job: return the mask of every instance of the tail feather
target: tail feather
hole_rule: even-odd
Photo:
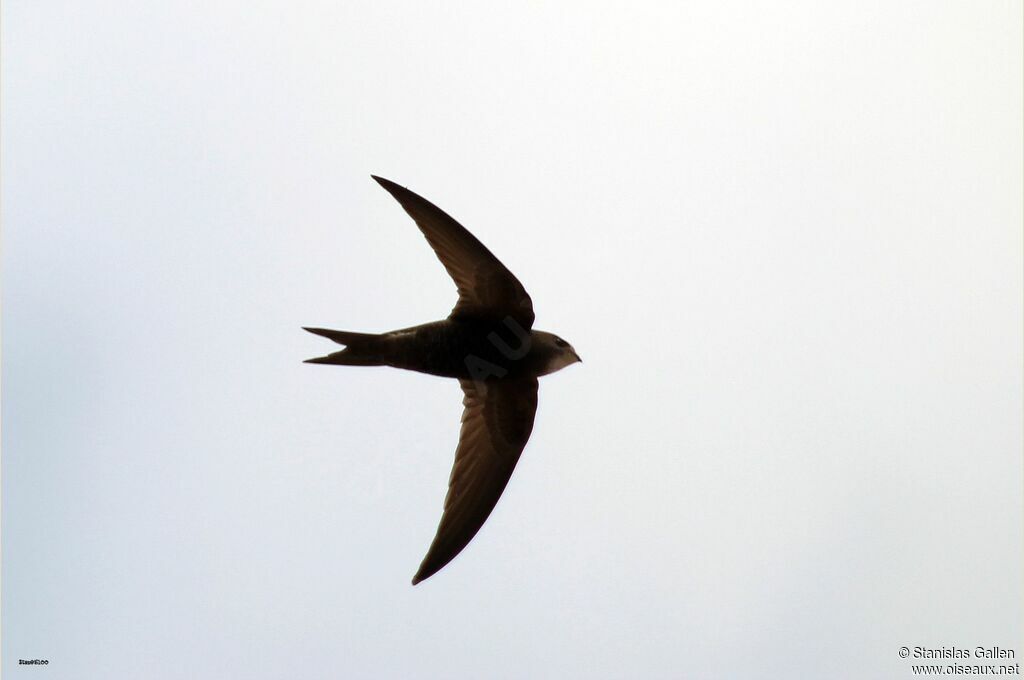
[[[325,356],[308,359],[303,363],[344,365],[373,366],[386,364],[380,335],[342,331],[327,329],[303,327],[307,331],[325,337],[339,344],[346,345],[345,349]]]
[[[306,327],[302,327],[306,331],[329,339],[339,344],[348,345],[353,345],[371,342],[380,337],[376,334],[360,333],[320,328]]]

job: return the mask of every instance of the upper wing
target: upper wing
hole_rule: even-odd
[[[471,540],[486,520],[503,492],[532,431],[537,404],[538,382],[536,378],[519,380],[497,381],[484,384],[469,380],[459,380],[465,395],[461,432],[442,517],[435,537],[413,581],[414,585],[436,573],[455,557]]]
[[[459,299],[449,318],[478,318],[501,321],[509,315],[528,331],[532,326],[534,315],[531,299],[520,282],[485,246],[455,220],[424,198],[384,178],[373,176],[375,180],[389,192],[415,221],[457,286]]]

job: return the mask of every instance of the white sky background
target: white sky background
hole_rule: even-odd
[[[632,678],[911,678],[899,646],[1022,647],[1022,6],[1020,2],[706,2],[620,5],[282,2],[8,2],[2,10],[3,342],[3,669],[5,678]],[[461,394],[455,382],[400,371],[301,365],[332,345],[300,330],[301,324],[378,332],[445,317],[455,300],[454,286],[400,206],[368,177],[372,171],[412,188],[460,219],[523,281],[535,301],[538,327],[566,336],[586,362],[543,380],[536,428],[514,478],[487,525],[457,560],[417,588],[408,585],[437,527],[458,432]],[[49,658],[49,668],[18,667],[18,658]]]

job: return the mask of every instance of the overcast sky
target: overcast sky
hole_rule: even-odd
[[[1022,624],[1022,4],[1018,1],[548,3],[5,1],[2,10],[3,673],[10,680],[144,678],[912,678],[899,647],[1021,648]],[[570,340],[586,362],[542,380],[535,431],[507,491],[475,541],[443,571],[415,588],[409,582],[436,531],[458,434],[462,397],[456,382],[392,369],[302,365],[332,348],[300,325],[380,332],[445,317],[456,291],[413,223],[370,173],[407,185],[458,218],[518,276],[534,299],[538,327]],[[18,665],[18,659],[48,659],[47,669]]]

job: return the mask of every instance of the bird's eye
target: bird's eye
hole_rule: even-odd
[[[568,346],[568,343],[563,340],[560,338],[556,338],[555,341],[556,346],[563,348]]]

